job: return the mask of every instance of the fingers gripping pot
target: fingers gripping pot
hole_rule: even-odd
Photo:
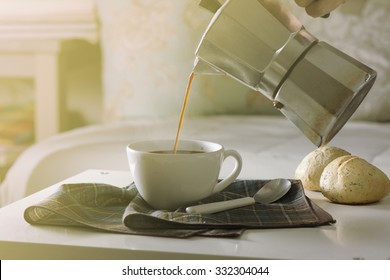
[[[301,130],[308,139],[317,146],[325,145],[332,139],[348,120],[358,107],[371,88],[376,78],[376,72],[367,66],[328,44],[320,41],[308,32],[289,10],[276,0],[228,0],[221,5],[223,1],[211,0],[202,0],[200,4],[215,13],[197,48],[194,69],[194,73],[205,74],[225,74],[268,97],[280,111]]]

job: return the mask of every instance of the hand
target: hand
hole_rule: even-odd
[[[347,0],[295,0],[296,4],[300,6],[305,8],[307,13],[308,14],[313,17],[318,17],[323,16],[329,13],[334,10],[346,1]]]
[[[262,5],[264,7],[290,31],[295,32],[301,29],[302,25],[300,22],[291,12],[284,4],[283,6],[281,1],[269,0],[258,0]]]

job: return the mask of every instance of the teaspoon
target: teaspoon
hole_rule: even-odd
[[[220,212],[226,210],[232,209],[254,204],[256,203],[267,204],[271,203],[281,198],[288,192],[291,187],[291,182],[286,179],[274,179],[265,184],[253,197],[247,197],[225,201],[211,203],[193,206],[186,208],[186,212],[190,214],[210,214]]]

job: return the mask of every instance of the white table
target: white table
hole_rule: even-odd
[[[25,208],[40,201],[57,190],[59,183],[46,189],[0,209],[0,259],[205,259],[239,259],[243,258],[272,259],[390,259],[390,196],[376,204],[361,206],[349,206],[330,203],[319,193],[306,192],[313,201],[333,215],[337,222],[333,225],[311,228],[248,230],[238,239],[222,238],[210,238],[198,237],[183,239],[152,237],[100,232],[88,229],[56,226],[33,226],[24,221],[23,214]],[[132,180],[129,172],[119,171],[88,170],[64,181],[68,183],[83,182],[99,182],[112,184],[120,187],[125,186]]]

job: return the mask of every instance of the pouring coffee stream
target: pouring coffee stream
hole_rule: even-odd
[[[177,152],[179,141],[180,134],[183,123],[183,122],[188,101],[191,90],[192,84],[194,78],[194,74],[192,71],[189,77],[186,90],[185,97],[181,111],[179,122],[176,135],[173,151],[173,154],[176,154]]]

